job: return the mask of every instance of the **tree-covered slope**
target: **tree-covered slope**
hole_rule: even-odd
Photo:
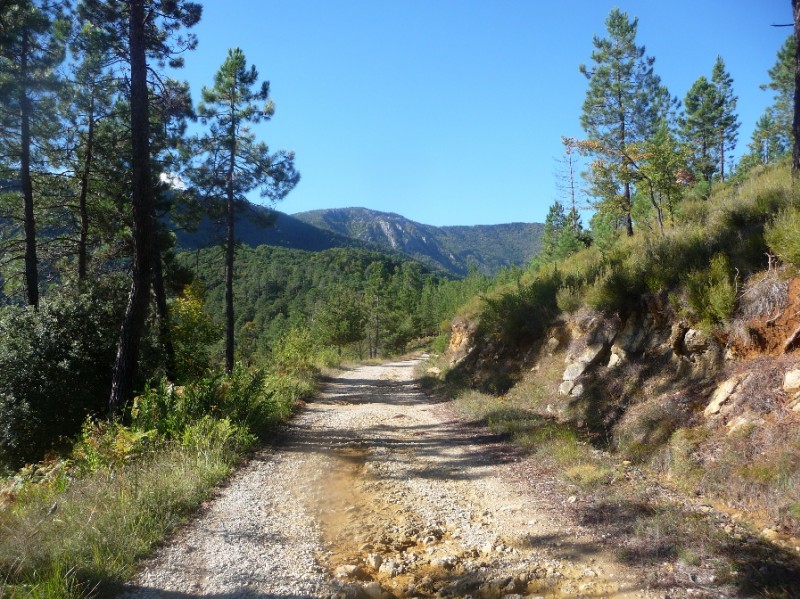
[[[539,249],[543,225],[536,223],[514,223],[493,225],[436,227],[415,222],[395,213],[385,213],[362,208],[345,208],[309,211],[292,215],[295,219],[324,230],[396,251],[402,252],[426,264],[464,275],[472,264],[483,272],[494,274],[504,267],[524,264],[530,261]]]
[[[441,315],[425,313],[420,300],[424,287],[447,281],[417,262],[404,257],[357,248],[335,248],[314,252],[262,245],[254,248],[242,247],[237,251],[234,276],[234,299],[237,307],[235,328],[240,350],[245,356],[255,351],[267,353],[280,336],[293,327],[312,327],[314,318],[322,310],[343,295],[352,294],[351,311],[369,314],[378,311],[383,342],[389,343],[395,328],[404,328],[403,319],[413,315],[414,327],[407,334],[416,334],[418,329],[435,327]],[[217,322],[222,324],[224,311],[223,258],[220,248],[211,248],[179,254],[178,260],[183,266],[192,270],[205,283],[207,308]]]
[[[250,205],[236,218],[236,237],[239,242],[251,247],[264,245],[289,248],[308,251],[320,251],[333,248],[355,247],[370,248],[369,244],[330,230],[318,227],[284,213],[255,205]],[[179,245],[184,249],[194,249],[210,247],[221,243],[224,237],[224,227],[205,218],[194,231],[181,230],[177,232]]]

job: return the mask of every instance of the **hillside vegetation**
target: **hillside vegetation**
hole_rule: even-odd
[[[708,199],[686,199],[676,212],[674,227],[623,237],[605,251],[593,246],[556,261],[536,264],[514,284],[497,285],[489,294],[466,305],[454,319],[449,350],[439,361],[440,381],[466,410],[550,460],[586,495],[587,510],[615,510],[632,499],[619,484],[616,466],[622,462],[645,470],[668,486],[733,511],[765,539],[780,543],[792,552],[800,543],[800,359],[797,328],[800,293],[798,220],[800,200],[786,163],[757,169],[741,185],[717,184]],[[723,542],[706,536],[684,518],[672,514],[682,522],[658,541],[665,556],[679,554],[690,560],[720,559]],[[734,530],[726,542],[740,547],[719,565],[727,579],[752,589],[784,589],[795,574],[770,568],[743,582],[751,547]],[[630,513],[642,532],[666,523],[643,507]]]

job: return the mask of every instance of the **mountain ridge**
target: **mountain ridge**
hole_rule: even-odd
[[[252,247],[265,245],[310,251],[320,251],[336,248],[360,248],[410,257],[436,270],[442,270],[458,276],[465,276],[472,267],[492,276],[503,268],[528,263],[539,249],[543,225],[538,223],[511,223],[496,225],[473,225],[435,226],[416,222],[396,213],[382,212],[364,208],[347,208],[325,209],[289,214],[252,204],[237,217],[236,230],[237,241]],[[181,231],[177,233],[179,246],[189,251],[221,243],[224,229],[205,219],[193,232]]]
[[[315,210],[291,214],[293,218],[327,231],[368,243],[400,251],[428,265],[462,275],[466,274],[471,266],[489,274],[494,274],[502,268],[529,262],[539,250],[543,224],[518,222],[495,225],[472,225],[434,226],[413,221],[397,213],[379,211],[358,207]]]

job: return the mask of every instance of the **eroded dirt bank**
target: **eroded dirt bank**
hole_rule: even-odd
[[[612,547],[589,529],[571,524],[563,513],[568,500],[553,481],[540,474],[531,477],[528,459],[481,429],[460,423],[446,404],[437,404],[420,392],[412,380],[415,360],[351,369],[329,382],[323,395],[291,422],[273,447],[263,451],[236,475],[207,510],[149,563],[124,597],[248,597],[271,598],[308,597],[586,597],[670,597],[687,591],[667,588],[645,569],[628,567],[618,560]]]

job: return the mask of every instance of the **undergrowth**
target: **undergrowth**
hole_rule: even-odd
[[[71,598],[113,594],[120,584],[134,575],[136,563],[199,506],[266,433],[290,414],[295,402],[314,393],[313,363],[300,361],[289,369],[291,355],[277,358],[281,371],[246,368],[239,364],[231,375],[211,374],[179,388],[164,380],[145,389],[133,404],[127,423],[87,420],[70,454],[21,469],[7,481],[1,493],[0,526],[0,596]],[[290,353],[298,348],[288,343]]]

